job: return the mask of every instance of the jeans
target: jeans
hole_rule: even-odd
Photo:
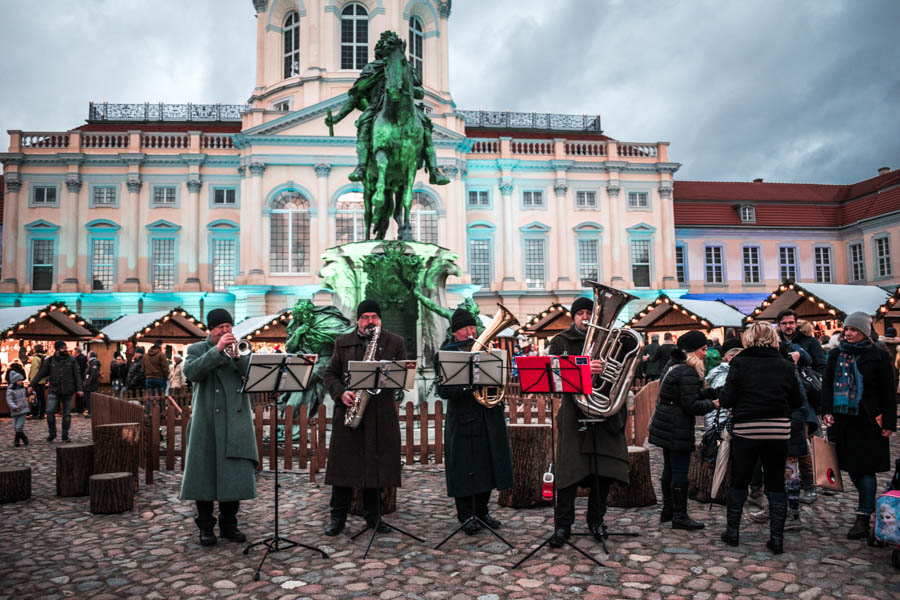
[[[120,399],[121,399],[126,389],[126,387],[123,380],[118,379],[114,379],[111,383],[113,395]]]
[[[62,404],[62,440],[68,439],[68,434],[71,422],[71,414],[73,396],[71,394],[63,395],[58,395],[51,392],[47,398],[47,410],[46,410],[49,435],[55,436],[57,432],[56,423],[56,411],[61,401]]]
[[[758,458],[762,464],[766,492],[785,493],[785,467],[788,451],[788,440],[761,440],[751,439],[735,435],[731,441],[730,453],[731,467],[731,480],[730,487],[740,490],[747,490]]]
[[[83,401],[84,409],[89,416],[91,412],[91,396],[92,392],[88,391],[83,391]]]
[[[13,416],[12,419],[13,427],[15,432],[20,433],[24,432],[24,428],[26,420],[27,414],[28,413],[16,416]]]
[[[673,487],[688,486],[688,474],[692,450],[675,450],[663,449],[664,465],[662,475],[662,480],[666,481],[670,481]]]
[[[157,401],[161,414],[165,411],[165,391],[167,386],[167,382],[164,378],[145,378],[145,387],[149,396],[157,396]],[[150,404],[151,400],[148,400],[146,406],[146,413],[150,415]]]
[[[45,413],[45,406],[46,402],[45,393],[45,384],[32,384],[32,388],[34,389],[35,399],[31,412],[32,416],[43,420]]]
[[[590,475],[578,483],[564,488],[556,488],[557,498],[554,521],[557,528],[570,528],[575,521],[575,512],[574,505],[579,484],[590,487],[586,520],[589,524],[596,523],[602,523],[605,515],[607,506],[606,502],[612,479],[600,476]]]
[[[874,473],[866,473],[850,472],[849,475],[855,487],[857,488],[859,497],[858,502],[857,514],[869,516],[874,513],[875,507],[875,500],[877,485],[876,477]]]

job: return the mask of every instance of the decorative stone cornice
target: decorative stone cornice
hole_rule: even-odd
[[[315,172],[318,177],[327,177],[332,169],[332,167],[330,164],[320,163],[314,166]]]
[[[140,174],[134,173],[129,173],[127,183],[126,181],[127,188],[130,193],[139,193],[142,187],[142,182]]]
[[[460,174],[460,169],[457,165],[453,164],[446,165],[441,165],[440,168],[446,175],[452,179],[454,179]]]
[[[68,192],[72,193],[76,193],[80,192],[83,183],[78,174],[68,174],[67,178],[65,182],[66,186]]]
[[[21,190],[22,183],[18,173],[4,173],[4,179],[6,186],[6,191],[9,193],[17,193]]]
[[[504,196],[508,196],[512,194],[514,187],[511,183],[501,183],[500,188],[501,194]]]
[[[620,192],[620,188],[618,180],[611,180],[607,186],[607,191],[608,195],[612,198],[617,198]]]
[[[202,187],[202,182],[199,178],[193,179],[194,178],[187,180],[187,188],[190,193],[199,193]]]
[[[84,162],[85,156],[83,153],[59,153],[58,155],[61,161],[70,166],[73,165],[79,165]]]
[[[268,0],[253,0],[253,4],[257,14],[261,13],[266,11],[268,6]]]
[[[131,166],[138,166],[142,164],[146,156],[144,153],[120,153],[119,157],[126,165]]]
[[[259,162],[251,162],[248,166],[250,172],[252,176],[262,176],[263,173],[266,167],[265,163]]]
[[[663,182],[658,189],[659,194],[661,198],[666,200],[671,199],[673,190],[673,186],[671,182]]]
[[[450,17],[452,5],[452,0],[439,1],[439,14],[440,18],[444,19],[448,19]]]
[[[190,166],[201,166],[205,161],[208,155],[200,153],[202,154],[181,154],[180,157],[182,161],[186,164]]]
[[[0,153],[0,163],[7,167],[15,165],[19,165],[23,163],[26,157],[24,153]]]
[[[553,189],[557,196],[561,197],[565,195],[568,189],[567,181],[564,179],[557,179]]]

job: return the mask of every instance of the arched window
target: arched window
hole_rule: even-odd
[[[341,15],[341,69],[363,69],[368,60],[368,15],[364,6],[352,2],[344,8]]]
[[[337,245],[365,240],[365,230],[363,196],[362,192],[350,192],[343,195],[338,199],[336,207],[336,232],[335,239]]]
[[[283,34],[283,77],[287,78],[299,75],[299,16],[296,10],[288,13],[284,21]]]
[[[415,69],[420,79],[423,77],[424,45],[424,31],[422,22],[417,16],[411,16],[409,22],[409,39],[408,43],[409,51],[409,62]]]
[[[270,273],[308,273],[310,269],[310,226],[309,203],[303,195],[295,191],[284,191],[272,200],[270,222]]]
[[[413,239],[419,242],[427,243],[438,244],[438,211],[434,200],[427,193],[421,192],[414,192],[410,216]]]

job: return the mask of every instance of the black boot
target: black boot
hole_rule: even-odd
[[[26,433],[23,430],[22,435],[22,443],[26,445],[27,447],[28,443],[28,436],[24,434]]]
[[[217,541],[217,538],[214,532],[214,527],[216,523],[216,518],[198,518],[194,520],[200,531],[200,544],[203,546],[209,546],[216,545]]]
[[[672,485],[673,510],[672,529],[695,530],[699,530],[705,528],[705,524],[693,520],[687,513],[688,491],[687,486],[678,486]]]
[[[727,522],[726,528],[721,535],[721,539],[727,546],[739,546],[739,532],[743,506],[747,498],[748,494],[747,490],[740,490],[733,488],[729,488],[727,496],[726,515]]]
[[[346,516],[340,517],[332,516],[331,520],[328,526],[327,525],[323,533],[327,536],[336,536],[344,530],[346,521]]]
[[[847,534],[847,538],[853,540],[867,537],[869,530],[869,525],[870,515],[857,514],[854,524],[848,532]]]
[[[784,527],[787,515],[787,494],[784,492],[767,492],[769,504],[770,528],[770,537],[766,545],[774,555],[783,553],[783,539]]]
[[[673,517],[673,508],[671,486],[671,478],[664,478],[661,479],[662,494],[663,498],[662,509],[660,515],[660,523],[665,523],[671,521]]]
[[[226,502],[219,502],[219,526],[221,537],[233,542],[242,543],[246,541],[246,535],[237,529],[237,519],[236,515],[238,511],[239,505],[239,501],[228,501]]]
[[[19,432],[15,432],[14,441],[14,446],[16,446],[16,447],[20,446],[20,441],[21,433]]]

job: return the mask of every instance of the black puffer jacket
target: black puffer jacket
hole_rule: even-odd
[[[660,388],[658,403],[649,428],[649,442],[664,449],[680,451],[692,450],[695,445],[695,417],[713,411],[715,406],[711,398],[716,397],[713,390],[703,388],[701,379],[694,368],[680,362],[664,373]],[[682,352],[675,350],[672,361],[684,356]]]
[[[803,405],[803,395],[793,362],[785,359],[778,349],[767,347],[751,347],[742,351],[739,355],[732,359],[725,385],[720,392],[720,403],[723,408],[731,408],[733,418],[735,423],[747,422],[761,419],[782,418],[790,418],[792,412]]]

